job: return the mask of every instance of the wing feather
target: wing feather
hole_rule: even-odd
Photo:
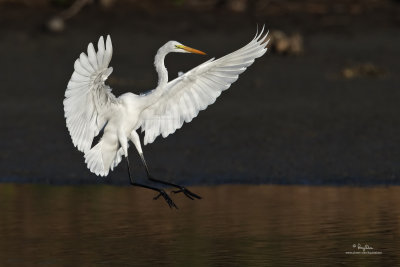
[[[102,35],[99,39],[98,43],[98,47],[97,58],[98,66],[102,68],[104,67],[103,64],[104,57],[105,51],[105,45],[104,40]]]
[[[86,70],[86,69],[82,67],[79,59],[77,59],[74,64],[74,68],[77,73],[84,76],[88,77],[90,76],[90,72]]]
[[[92,43],[91,42],[88,46],[88,50],[87,48],[88,54],[88,58],[90,63],[93,68],[93,69],[98,70],[97,57],[96,52]]]
[[[223,91],[229,88],[247,68],[253,63],[255,59],[265,54],[268,42],[267,37],[268,33],[263,35],[264,27],[261,32],[256,34],[252,41],[243,47],[227,55],[216,60],[211,59],[168,83],[166,87],[157,89],[141,97],[151,97],[156,90],[163,90],[162,94],[155,103],[150,106],[141,113],[141,128],[145,133],[144,144],[152,143],[158,135],[166,137],[182,127],[183,122],[189,122],[198,115],[199,111],[203,110],[209,105],[213,104],[221,93]]]
[[[111,88],[107,86],[104,82],[111,73],[113,69],[108,66],[112,56],[112,46],[110,37],[107,36],[106,44],[101,36],[98,43],[98,49],[97,54],[92,43],[88,44],[87,54],[81,53],[79,58],[74,62],[74,71],[69,82],[65,93],[64,108],[66,123],[74,145],[81,151],[85,153],[89,151],[93,142],[93,138],[97,135],[107,122],[108,116],[117,100],[111,92]]]
[[[90,74],[93,74],[95,71],[90,63],[88,58],[85,53],[81,53],[79,58],[81,63],[81,66],[87,70]]]

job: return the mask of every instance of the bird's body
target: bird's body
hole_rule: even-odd
[[[82,53],[76,61],[74,66],[75,70],[69,82],[65,95],[64,108],[67,126],[75,146],[85,154],[85,161],[92,172],[98,175],[105,176],[119,164],[124,156],[128,157],[128,143],[132,142],[141,156],[150,180],[177,187],[190,198],[198,196],[180,186],[152,178],[149,173],[144,158],[139,137],[136,131],[140,128],[145,132],[144,144],[152,143],[159,134],[165,137],[182,127],[184,122],[190,122],[198,113],[209,105],[215,102],[216,98],[233,83],[244,70],[253,63],[255,58],[262,56],[266,51],[266,35],[262,37],[262,31],[249,44],[234,52],[217,60],[211,59],[174,79],[168,82],[168,73],[164,63],[165,57],[169,52],[178,52],[204,54],[200,51],[183,45],[175,41],[168,42],[158,50],[154,62],[159,78],[158,86],[153,90],[147,93],[139,95],[131,93],[125,93],[117,98],[111,92],[111,88],[105,85],[105,81],[112,72],[112,68],[108,67],[112,54],[112,46],[110,36],[105,43],[103,37],[99,39],[97,53],[90,42],[88,49],[88,55]],[[131,177],[131,183],[159,191],[171,206],[175,206],[163,190],[134,183]],[[103,131],[103,135],[98,143],[93,146],[93,138]]]

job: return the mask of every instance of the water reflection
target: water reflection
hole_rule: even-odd
[[[15,185],[1,184],[0,189],[0,262],[12,265],[48,264],[53,265],[142,265],[190,266],[255,266],[311,264],[316,265],[326,264],[330,265],[345,264],[372,266],[377,264],[389,266],[398,264],[400,210],[398,206],[400,199],[400,187],[355,188],[351,187],[260,186],[223,186],[190,188],[204,197],[202,201],[192,201],[179,195],[173,196],[180,210],[170,210],[163,201],[152,201],[153,192],[129,187],[95,186],[79,186],[57,187],[38,185]],[[345,251],[353,251],[353,243],[367,244],[383,255],[346,255]]]

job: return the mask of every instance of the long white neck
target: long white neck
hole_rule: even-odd
[[[156,70],[158,74],[158,83],[157,87],[153,90],[152,89],[151,93],[146,95],[144,102],[143,102],[145,107],[149,106],[153,104],[160,99],[160,98],[163,94],[165,89],[168,82],[168,72],[164,64],[165,56],[170,52],[166,46],[164,44],[158,51],[155,57],[154,63]]]
[[[168,72],[164,64],[165,57],[169,52],[163,45],[158,51],[155,57],[154,63],[156,70],[157,71],[159,80],[158,79],[158,84],[157,89],[166,85],[168,81]]]

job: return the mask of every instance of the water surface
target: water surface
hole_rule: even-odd
[[[193,191],[205,197],[200,201],[192,201],[180,195],[173,196],[180,210],[170,210],[162,200],[152,200],[154,193],[140,188],[107,186],[56,186],[0,184],[0,259],[1,265],[29,266],[36,265],[75,265],[86,266],[91,265],[186,266],[228,266],[337,265],[344,264],[370,266],[382,265],[391,266],[399,264],[400,187],[373,187],[369,188],[343,187],[269,186],[236,186],[192,187]],[[362,254],[350,255],[345,252],[361,252],[353,244],[374,247],[371,251],[379,254]]]

